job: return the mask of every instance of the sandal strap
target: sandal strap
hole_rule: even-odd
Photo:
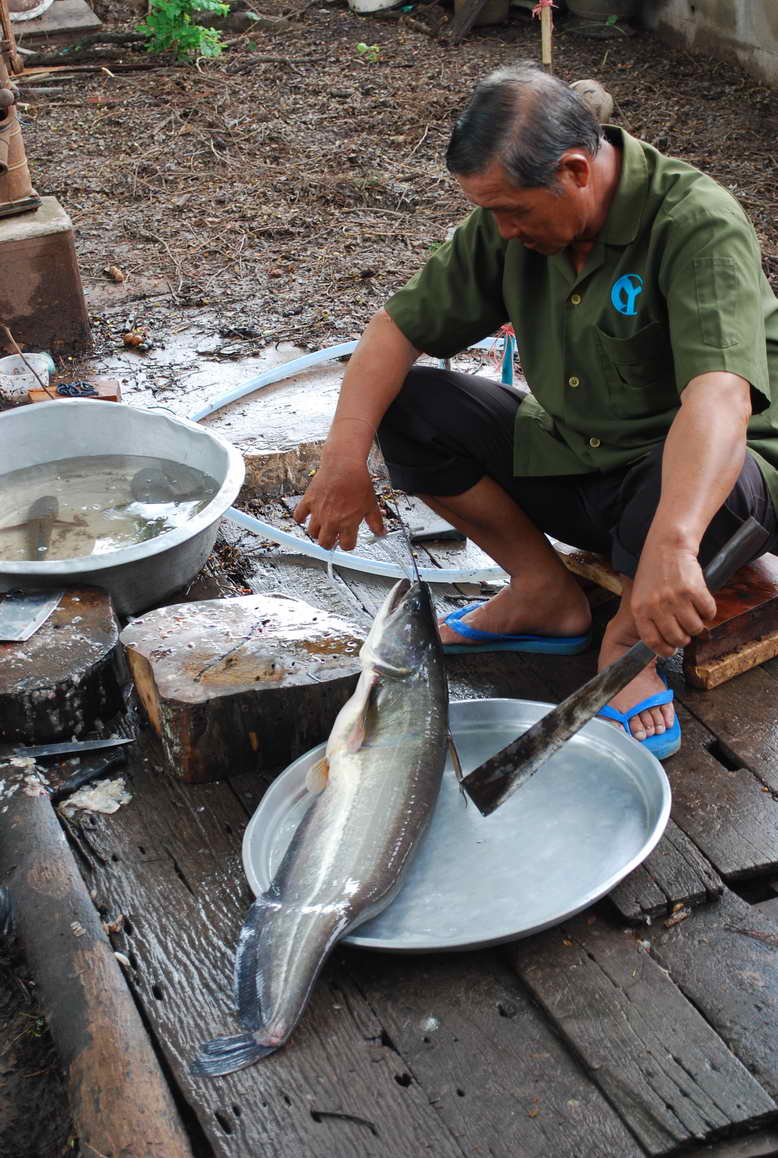
[[[619,722],[629,731],[628,725],[632,718],[641,712],[650,708],[672,702],[675,695],[670,688],[648,697],[641,701],[628,711],[623,713],[608,705],[600,710],[597,715]]]
[[[484,601],[477,601],[449,613],[443,620],[444,624],[460,636],[473,641],[486,642],[507,638],[496,633],[486,632],[461,622],[462,617],[471,611],[482,605]]]

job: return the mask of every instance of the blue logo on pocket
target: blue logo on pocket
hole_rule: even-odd
[[[616,310],[622,314],[629,316],[633,316],[637,314],[636,301],[643,289],[643,280],[640,275],[631,273],[620,277],[614,284],[611,291],[611,301]]]

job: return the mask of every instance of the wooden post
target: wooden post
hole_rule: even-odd
[[[541,29],[541,55],[542,63],[545,69],[550,72],[552,71],[552,30],[553,26],[552,9],[553,4],[541,1],[541,9],[540,13]]]
[[[47,795],[28,795],[33,789],[0,774],[0,790],[4,784],[7,804],[0,819],[0,882],[10,888],[17,932],[38,989],[51,1034],[64,1066],[74,1123],[83,1153],[146,1158],[193,1158],[188,1139],[140,1016]]]

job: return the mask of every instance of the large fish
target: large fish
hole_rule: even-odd
[[[386,599],[360,653],[362,670],[354,693],[336,718],[323,759],[309,778],[309,788],[320,791],[303,819],[267,891],[254,902],[241,933],[235,969],[235,986],[239,1017],[247,1032],[205,1043],[191,1068],[196,1074],[219,1075],[243,1068],[276,1050],[287,1040],[301,1015],[325,959],[338,940],[388,906],[398,890],[434,808],[445,763],[448,737],[448,695],[442,652],[427,587],[422,582],[399,581]]]

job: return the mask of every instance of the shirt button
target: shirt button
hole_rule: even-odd
[[[577,388],[580,384],[580,379],[576,376],[571,376],[568,380],[568,385],[572,388]]]
[[[572,305],[576,306],[582,303],[582,296],[576,293],[571,296],[570,301]]]
[[[593,437],[589,439],[589,446],[594,449],[599,448],[601,444],[599,438]]]

